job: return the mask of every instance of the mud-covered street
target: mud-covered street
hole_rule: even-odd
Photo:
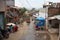
[[[32,22],[28,25],[25,20],[22,25],[19,25],[19,30],[17,32],[13,33],[11,33],[9,38],[5,40],[51,40],[50,33],[49,35],[47,31],[41,31],[39,32],[34,29],[34,21],[30,21]]]

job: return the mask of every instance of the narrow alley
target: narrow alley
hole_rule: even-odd
[[[23,22],[23,25],[19,25],[19,30],[15,33],[11,33],[9,38],[4,40],[51,40],[50,36],[50,34],[46,31],[36,31],[34,28],[34,21],[30,21],[32,22],[28,25],[26,22],[27,21]],[[53,39],[56,40],[57,40],[57,37],[54,36],[52,36],[56,38],[51,39],[53,40]]]
[[[0,0],[0,40],[59,40],[60,38],[60,0]]]
[[[6,39],[7,40],[48,40],[49,39],[50,40],[49,35],[48,36],[46,31],[46,33],[39,33],[35,31],[34,26],[34,21],[31,21],[31,22],[28,26],[26,22],[23,23],[23,25],[19,26],[19,28],[18,32],[14,33],[12,33],[10,34],[10,38]]]
[[[35,37],[34,33],[35,35],[35,31],[33,27],[34,25],[34,21],[32,21],[28,26],[26,22],[24,22],[22,27],[19,26],[19,29],[17,33],[13,33],[9,36],[11,37],[6,40],[30,40],[28,39],[33,40],[35,40],[34,36]]]

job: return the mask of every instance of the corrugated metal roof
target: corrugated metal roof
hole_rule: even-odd
[[[60,20],[60,15],[55,15],[57,16],[53,16]]]
[[[56,15],[52,17],[47,18],[50,19],[56,19],[60,20],[60,15]]]

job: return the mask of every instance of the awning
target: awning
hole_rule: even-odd
[[[15,26],[17,24],[12,23],[8,23],[7,25],[11,25]]]
[[[42,17],[38,17],[40,18],[36,18],[36,20],[46,20]]]
[[[60,15],[56,15],[52,17],[47,18],[49,19],[48,20],[56,19],[60,20]]]

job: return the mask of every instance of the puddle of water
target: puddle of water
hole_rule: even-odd
[[[47,34],[43,33],[39,33],[39,34],[35,36],[35,40],[50,40],[50,36]]]

